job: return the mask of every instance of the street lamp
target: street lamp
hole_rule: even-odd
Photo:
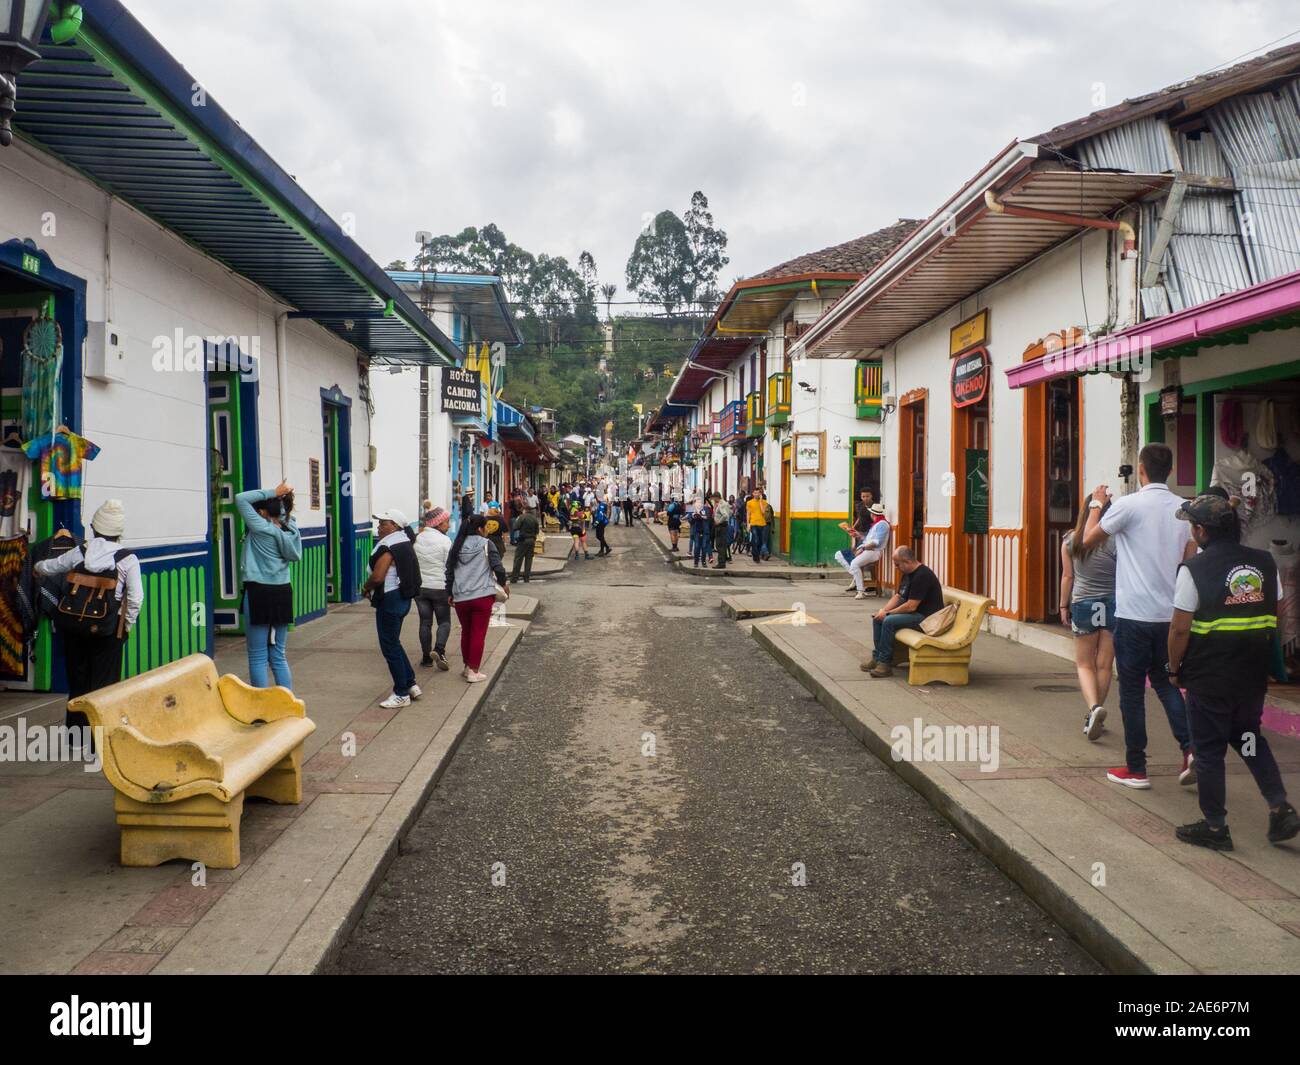
[[[0,146],[9,146],[12,141],[11,119],[16,109],[17,75],[41,55],[37,47],[50,12],[50,0],[0,0]]]

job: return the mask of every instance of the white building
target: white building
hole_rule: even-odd
[[[43,57],[20,75],[14,144],[0,153],[0,437],[12,444],[53,438],[56,445],[86,439],[99,450],[82,468],[80,491],[42,481],[40,468],[10,445],[3,465],[17,475],[16,513],[1,523],[0,566],[12,566],[60,526],[81,537],[92,512],[107,498],[122,499],[128,516],[124,541],[141,556],[147,597],[125,653],[127,675],[212,647],[214,631],[240,628],[239,523],[233,494],[286,479],[296,488],[296,515],[304,533],[305,559],[294,567],[295,614],[303,622],[324,612],[329,602],[356,600],[371,542],[371,366],[382,363],[443,363],[455,356],[454,346],[359,247],[209,95],[196,106],[192,87],[198,83],[127,12],[86,5],[81,32],[67,44],[42,46]],[[9,687],[60,688],[59,656],[45,624],[27,648],[14,630],[0,631],[0,676]],[[62,363],[40,403],[24,402],[23,375],[35,373],[55,338]]]

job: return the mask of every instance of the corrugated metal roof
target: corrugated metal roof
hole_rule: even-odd
[[[475,339],[519,344],[522,340],[515,323],[501,278],[495,275],[448,272],[388,271],[388,275],[426,312],[462,313],[469,317]]]
[[[455,347],[381,269],[209,95],[193,102],[199,84],[116,0],[86,0],[83,28],[74,43],[41,46],[42,57],[20,76],[20,102],[13,126],[24,139],[62,160],[209,255],[383,363],[454,361]],[[390,300],[393,314],[382,313]]]
[[[873,276],[896,258],[890,258],[858,284],[864,295],[856,300],[851,315],[809,343],[809,351],[820,357],[849,357],[885,346],[1080,231],[1077,225],[994,213],[982,206],[965,219],[954,219],[954,231],[928,249],[918,252],[895,281],[873,292]],[[1005,204],[1096,218],[1108,218],[1123,206],[1171,183],[1170,175],[1081,172],[1041,162],[1022,176],[999,198]]]

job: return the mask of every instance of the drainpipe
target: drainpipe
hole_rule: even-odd
[[[984,196],[986,205],[990,211],[996,214],[1042,220],[1089,228],[1098,228],[1121,232],[1124,238],[1123,259],[1136,258],[1136,234],[1132,225],[1127,222],[1093,218],[1007,204],[1001,202],[991,190],[986,190]]]
[[[282,480],[288,481],[290,467],[289,374],[287,350],[287,324],[289,312],[285,311],[276,317],[277,380]]]

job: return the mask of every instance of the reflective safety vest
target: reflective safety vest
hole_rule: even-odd
[[[1273,655],[1273,644],[1277,626],[1277,569],[1271,553],[1233,543],[1216,542],[1183,564],[1196,582],[1199,606],[1193,615],[1189,642],[1179,676],[1191,693],[1217,697],[1235,697],[1245,694],[1255,695],[1265,689]]]

